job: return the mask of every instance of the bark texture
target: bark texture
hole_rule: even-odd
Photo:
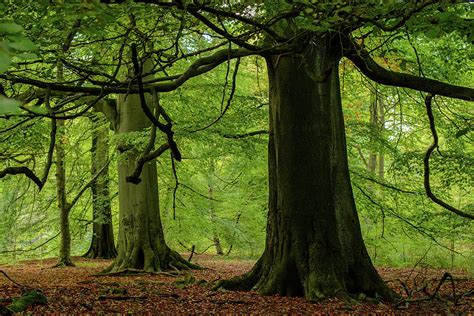
[[[58,207],[60,212],[60,246],[59,259],[56,266],[74,266],[74,265],[71,259],[71,239],[69,217],[71,207],[67,201],[66,184],[65,155],[65,151],[64,147],[65,143],[65,131],[64,120],[58,120],[57,123],[57,135],[56,133],[57,140],[55,144],[56,160],[56,174],[57,196]]]
[[[270,87],[270,132],[268,149],[269,191],[269,206],[265,252],[251,271],[243,276],[222,282],[217,285],[230,289],[254,289],[263,294],[278,294],[286,296],[303,296],[310,300],[316,300],[327,297],[341,297],[348,298],[362,293],[371,297],[382,297],[389,300],[394,298],[394,294],[384,283],[371,263],[362,238],[349,176],[338,70],[341,50],[336,39],[321,37],[312,40],[303,52],[271,57],[267,62]]]
[[[92,165],[91,171],[93,178],[100,170],[101,174],[91,184],[93,203],[93,231],[91,244],[87,252],[83,256],[87,258],[99,258],[106,259],[115,258],[117,254],[114,241],[111,204],[109,192],[108,158],[109,152],[108,136],[109,129],[100,118],[99,114],[95,114],[91,117],[92,125],[92,145],[91,149],[92,157],[91,165]]]
[[[126,149],[119,158],[118,167],[119,189],[119,210],[118,255],[114,262],[105,272],[116,272],[142,270],[152,272],[172,268],[185,269],[193,266],[166,245],[161,222],[159,205],[156,160],[145,163],[140,176],[141,180],[140,184],[133,184],[126,181],[126,177],[132,173],[141,153],[133,146],[127,144],[121,147]],[[122,134],[141,131],[150,126],[150,122],[143,113],[138,95],[119,96],[117,107],[118,120],[117,133]],[[147,95],[148,106],[152,104],[152,97]]]

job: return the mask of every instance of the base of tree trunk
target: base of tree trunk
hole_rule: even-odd
[[[165,271],[177,271],[195,269],[201,269],[201,267],[189,262],[183,258],[175,251],[166,246],[163,253],[158,254],[150,249],[149,251],[145,251],[142,249],[128,252],[125,254],[119,254],[111,265],[101,272],[101,274],[115,274],[113,275],[124,273],[124,274],[144,272],[151,272],[149,273]]]
[[[60,259],[57,264],[56,264],[51,268],[66,267],[75,267],[76,265],[69,259]]]
[[[92,247],[89,248],[89,249],[82,257],[90,259],[112,259],[117,257],[117,252],[115,248],[106,250],[107,251],[102,250],[100,251]]]
[[[303,296],[310,301],[318,301],[330,298],[338,298],[347,301],[362,300],[368,298],[390,302],[394,302],[399,298],[397,294],[387,286],[387,284],[376,275],[369,271],[364,275],[365,281],[355,280],[348,275],[348,280],[336,276],[332,277],[325,275],[319,280],[312,282],[312,288],[305,288],[304,282],[300,276],[296,273],[292,274],[292,269],[289,267],[281,273],[276,272],[277,269],[270,263],[265,263],[262,257],[248,273],[230,279],[218,281],[213,288],[215,290],[222,288],[228,290],[247,291],[254,290],[263,295],[270,295],[277,294],[283,296]],[[354,291],[349,291],[347,284],[354,284],[355,282],[361,285]],[[359,272],[355,278],[360,278],[364,273]]]

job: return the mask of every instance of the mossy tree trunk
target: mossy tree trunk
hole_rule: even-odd
[[[157,169],[155,159],[144,164],[140,177],[141,181],[137,184],[127,182],[125,178],[132,173],[141,152],[129,144],[122,147],[123,153],[119,156],[118,167],[119,195],[119,226],[117,250],[118,254],[114,262],[105,272],[123,272],[139,270],[152,272],[172,268],[185,269],[193,266],[184,259],[177,253],[169,248],[165,242],[160,215],[158,189]],[[127,133],[142,132],[152,124],[142,111],[138,95],[120,96],[117,105],[117,117],[118,121],[116,132],[127,137]],[[147,103],[152,106],[152,97],[147,94]]]
[[[270,131],[268,151],[269,177],[269,206],[265,252],[250,272],[242,276],[217,284],[229,289],[254,289],[263,294],[278,294],[286,296],[303,296],[312,301],[326,297],[339,297],[348,298],[361,293],[373,297],[394,298],[394,294],[381,279],[371,262],[364,244],[357,215],[349,176],[338,69],[341,51],[336,37],[320,36],[311,40],[302,52],[276,56],[267,59],[270,88]]]
[[[109,152],[109,129],[104,123],[99,114],[93,114],[91,118],[92,126],[92,144],[91,151],[92,157],[91,166],[92,164],[91,172],[93,177],[100,171],[100,175],[91,183],[93,214],[93,231],[91,244],[87,252],[83,256],[87,258],[99,258],[106,259],[115,258],[117,254],[114,241],[111,204],[109,189],[108,160]]]
[[[67,200],[66,183],[65,154],[65,149],[64,147],[66,142],[65,129],[65,124],[64,120],[57,120],[57,130],[55,147],[56,163],[56,175],[57,197],[57,201],[60,214],[60,246],[59,259],[56,266],[74,266],[74,265],[71,259],[71,239],[69,217],[71,206]]]

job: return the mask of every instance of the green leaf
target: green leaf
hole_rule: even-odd
[[[38,58],[38,55],[34,53],[24,52],[26,53],[20,53],[15,55],[15,58],[17,58],[21,60],[32,60]]]
[[[11,42],[7,45],[12,49],[14,49],[18,51],[28,51],[35,50],[36,46],[29,38],[22,36],[16,35],[12,35],[14,36],[9,36],[8,38]]]
[[[0,73],[4,72],[8,70],[11,64],[11,62],[10,55],[6,52],[4,50],[0,49]]]
[[[407,69],[407,62],[406,60],[402,60],[400,64],[400,69],[404,71]]]
[[[3,114],[20,114],[21,112],[20,106],[21,102],[17,100],[8,98],[1,96],[0,97],[0,115]]]
[[[23,32],[23,27],[15,23],[0,23],[0,33],[15,34]]]

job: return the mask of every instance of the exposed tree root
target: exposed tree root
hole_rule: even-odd
[[[157,254],[158,250],[154,251],[150,250],[146,252],[141,250],[143,255],[137,255],[137,251],[132,251],[126,255],[119,255],[110,266],[100,273],[100,275],[122,275],[142,273],[158,273],[162,274],[166,272],[172,276],[179,275],[180,271],[194,269],[202,269],[201,267],[188,261],[183,258],[176,252],[166,246],[162,253]]]
[[[262,259],[262,257],[248,273],[230,279],[217,281],[213,286],[213,290],[221,289],[247,291],[254,290],[264,295],[278,294],[284,296],[302,296],[311,301],[320,301],[329,298],[335,297],[353,304],[369,299],[375,301],[383,300],[391,302],[396,301],[398,297],[383,281],[377,282],[378,280],[370,282],[366,282],[355,292],[349,292],[344,281],[332,280],[328,279],[314,282],[311,288],[307,289],[296,273],[294,278],[288,276],[291,271],[286,270],[281,274],[275,272],[275,267],[269,269]]]

